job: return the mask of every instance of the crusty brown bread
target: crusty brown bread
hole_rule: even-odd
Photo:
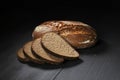
[[[54,32],[47,32],[49,33],[45,33],[42,38],[42,43],[45,48],[50,51],[54,53],[52,54],[58,55],[56,56],[64,57],[66,59],[75,59],[79,57],[79,53],[73,48],[60,36],[56,33]]]
[[[35,55],[40,58],[44,59],[46,62],[46,63],[57,64],[61,63],[65,60],[62,58],[60,58],[50,54],[51,53],[46,52],[44,48],[42,47],[41,42],[41,38],[37,38],[39,39],[35,39],[32,44],[32,50],[33,50]]]
[[[33,62],[40,64],[44,63],[44,61],[43,60],[38,58],[33,55],[35,54],[33,54],[31,49],[32,41],[27,42],[23,47],[23,50],[26,56]]]
[[[43,34],[47,33],[45,32],[50,32],[52,31],[58,33],[60,35],[74,47],[77,49],[83,48],[87,48],[92,46],[95,45],[95,44],[97,40],[97,35],[95,30],[90,26],[82,22],[76,21],[65,21],[59,20],[57,21],[48,21],[44,22],[35,28],[32,34],[33,38],[35,39],[43,36]]]
[[[29,59],[24,55],[23,48],[20,48],[17,53],[17,56],[18,60],[22,61],[23,62],[29,62]]]

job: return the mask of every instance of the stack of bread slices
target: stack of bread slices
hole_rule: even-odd
[[[35,28],[32,34],[33,40],[26,43],[23,47],[18,50],[17,55],[17,56],[20,61],[27,62],[32,62],[40,64],[46,63],[51,64],[58,64],[62,63],[66,60],[71,60],[78,59],[79,57],[79,53],[75,50],[77,49],[81,49],[90,47],[94,45],[96,45],[95,44],[97,40],[97,35],[95,29],[94,29],[90,26],[82,22],[76,21],[63,21],[57,20],[59,21],[48,21],[44,22]]]
[[[18,51],[17,55],[19,60],[22,61],[27,62],[29,61],[40,64],[46,63],[53,64],[59,64],[63,62],[65,61],[63,60],[71,60],[79,58],[79,54],[68,42],[64,40],[61,36],[54,32],[49,32],[45,33],[41,38],[38,38],[32,41],[27,42],[23,47],[24,48],[20,48]]]

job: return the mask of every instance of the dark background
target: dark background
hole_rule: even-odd
[[[85,1],[53,1],[43,0],[45,1],[29,1],[25,0],[27,1],[5,1],[0,3],[0,57],[0,80],[120,80],[120,50],[119,46],[120,42],[120,10],[119,2],[117,1]],[[43,22],[48,20],[75,20],[84,22],[90,25],[94,28],[96,29],[99,39],[97,43],[94,47],[82,50],[78,50],[81,56],[81,60],[71,61],[65,62],[64,64],[56,66],[48,65],[25,64],[19,62],[16,57],[16,53],[19,48],[23,46],[23,44],[30,40],[32,40],[32,35],[31,37],[32,32],[36,26]]]

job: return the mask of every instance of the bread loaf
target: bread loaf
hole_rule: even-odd
[[[90,26],[82,22],[76,21],[48,21],[44,22],[35,28],[32,34],[32,37],[35,39],[43,36],[43,34],[45,34],[47,32],[52,32],[50,31],[58,33],[60,35],[68,42],[74,47],[77,49],[83,48],[87,48],[92,46],[96,43],[97,35],[95,30]]]

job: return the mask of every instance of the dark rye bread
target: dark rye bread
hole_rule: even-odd
[[[24,46],[23,49],[23,50],[26,56],[33,62],[40,64],[44,63],[44,61],[43,60],[38,58],[33,55],[35,54],[33,54],[31,49],[32,41],[27,42]]]
[[[35,55],[40,58],[44,59],[46,62],[46,63],[57,64],[61,63],[65,60],[62,58],[60,58],[50,54],[51,53],[46,52],[44,48],[42,47],[41,42],[41,38],[37,38],[39,39],[35,39],[32,44],[32,50],[33,50]]]
[[[23,51],[23,48],[20,48],[17,53],[17,56],[18,60],[19,60],[23,62],[29,62],[29,60],[25,55]]]
[[[61,36],[56,33],[52,32],[47,32],[49,33],[45,33],[42,38],[42,44],[45,48],[53,53],[53,55],[58,55],[56,56],[64,57],[66,59],[75,59],[79,57],[79,54],[74,48],[70,47],[72,46],[68,44]]]

